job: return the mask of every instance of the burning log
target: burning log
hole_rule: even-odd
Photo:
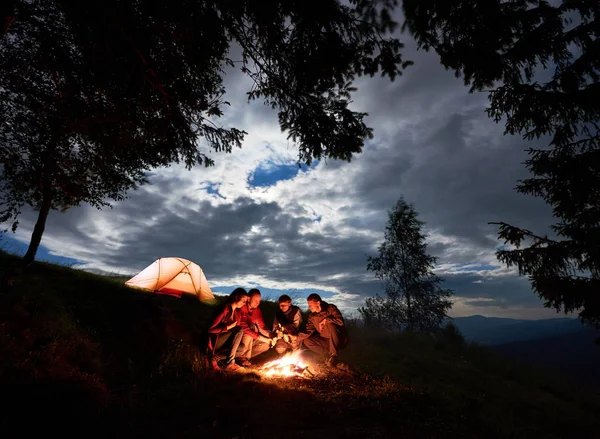
[[[314,376],[310,371],[307,366],[301,366],[293,364],[287,365],[272,365],[267,367],[263,367],[261,371],[264,375],[271,376],[281,376],[288,377],[292,376],[305,377],[310,377]]]

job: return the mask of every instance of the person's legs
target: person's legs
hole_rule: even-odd
[[[296,351],[301,348],[302,344],[302,342],[297,340],[295,341],[291,341],[289,344],[290,348],[291,346],[292,351]]]
[[[286,343],[283,339],[279,339],[276,343],[274,347],[276,352],[280,355],[281,355],[287,352],[287,350],[291,347],[289,343]]]
[[[339,350],[345,347],[345,328],[331,323],[326,325],[321,333],[322,337],[328,339],[328,354],[338,356]]]
[[[224,347],[227,343],[232,334],[232,331],[228,331],[230,332],[227,332],[216,334],[216,339],[214,345],[213,353],[215,353],[223,349]]]
[[[220,370],[218,363],[220,356],[218,355],[218,351],[223,349],[223,347],[227,342],[231,335],[231,332],[225,332],[227,333],[211,334],[208,335],[209,339],[206,352],[208,367],[214,370]]]
[[[236,354],[242,339],[243,333],[242,328],[238,327],[234,327],[229,333],[232,335],[228,338],[232,341],[228,345],[227,351],[227,355],[224,362],[226,367],[228,367],[234,363],[235,357]]]
[[[250,359],[252,355],[253,342],[253,338],[247,334],[243,334],[240,345],[238,349],[236,354],[236,358],[240,359],[242,361],[246,360],[246,361]]]
[[[308,338],[303,340],[303,343],[306,348],[323,356],[327,356],[329,349],[329,340],[315,333]]]
[[[220,370],[220,368],[215,357],[214,352],[214,348],[217,341],[217,334],[206,334],[205,338],[203,342],[203,348],[205,355],[206,365],[207,369],[216,371]]]
[[[270,344],[256,339],[257,340],[253,340],[252,345],[251,352],[248,358],[251,359],[256,357],[269,350],[270,348]]]

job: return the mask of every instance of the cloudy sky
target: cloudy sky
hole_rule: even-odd
[[[504,221],[546,234],[552,219],[550,209],[539,200],[514,191],[517,180],[528,176],[523,164],[529,144],[517,137],[503,136],[503,127],[486,118],[487,94],[470,94],[460,80],[441,66],[435,54],[418,51],[411,37],[403,35],[405,58],[415,61],[396,82],[371,77],[357,81],[353,107],[369,113],[368,124],[375,129],[375,138],[350,163],[326,160],[299,169],[296,163],[297,149],[279,129],[276,113],[258,101],[247,105],[245,95],[251,82],[237,70],[228,71],[226,82],[230,107],[221,123],[248,131],[243,147],[228,154],[212,154],[217,166],[188,171],[181,165],[154,171],[149,185],[131,193],[129,199],[102,211],[89,207],[74,208],[65,213],[51,212],[37,258],[126,275],[136,273],[160,257],[175,256],[191,259],[202,267],[214,292],[229,293],[234,286],[259,287],[270,297],[289,292],[304,306],[302,298],[314,290],[349,314],[363,304],[364,298],[384,291],[382,286],[366,268],[367,255],[374,255],[383,235],[388,211],[400,196],[414,205],[425,225],[430,253],[438,257],[437,273],[445,279],[445,286],[456,291],[450,316],[480,315],[531,319],[562,316],[545,308],[526,280],[497,262],[494,253],[499,245],[496,228],[488,221]],[[3,237],[3,248],[19,253],[30,238],[36,214],[25,211],[16,234]]]

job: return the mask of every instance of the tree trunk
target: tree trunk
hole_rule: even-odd
[[[52,202],[51,196],[48,194],[43,197],[37,221],[34,228],[29,247],[24,257],[23,262],[24,266],[30,265],[34,260],[41,241],[45,226]]]
[[[407,319],[408,323],[407,330],[409,332],[413,332],[413,317],[412,312],[411,297],[410,293],[406,293],[407,307]]]

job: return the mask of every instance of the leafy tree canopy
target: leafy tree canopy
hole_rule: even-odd
[[[364,122],[365,114],[349,109],[354,78],[380,73],[392,80],[410,63],[402,60],[400,40],[385,36],[396,27],[390,12],[398,4],[392,0],[353,0],[348,5],[336,0],[270,0],[262,1],[218,0],[185,0],[170,2],[111,0],[84,2],[73,0],[14,0],[2,3],[0,51],[0,149],[1,221],[16,220],[23,205],[30,205],[41,211],[30,249],[35,254],[48,211],[88,203],[100,207],[124,197],[126,190],[144,182],[144,175],[149,169],[183,161],[189,169],[197,164],[212,165],[211,151],[228,151],[241,146],[245,132],[216,123],[226,107],[223,73],[227,67],[238,67],[254,80],[247,99],[260,99],[278,111],[280,126],[298,146],[298,160],[310,163],[312,159],[326,157],[347,160],[360,151],[373,132]],[[232,59],[233,47],[241,48],[241,59]]]
[[[516,266],[522,275],[528,275],[534,289],[548,307],[569,312],[578,310],[584,323],[600,324],[600,30],[599,4],[597,0],[558,0],[553,2],[534,0],[404,0],[405,26],[412,33],[421,48],[435,50],[446,68],[454,70],[474,92],[490,89],[488,115],[498,122],[505,119],[505,134],[520,134],[526,139],[539,141],[550,137],[549,146],[528,149],[530,158],[524,163],[534,176],[519,182],[517,190],[522,193],[540,197],[552,207],[557,223],[551,226],[554,236],[550,237],[504,223],[499,223],[499,237],[514,247],[498,251],[497,257],[509,266]]]

